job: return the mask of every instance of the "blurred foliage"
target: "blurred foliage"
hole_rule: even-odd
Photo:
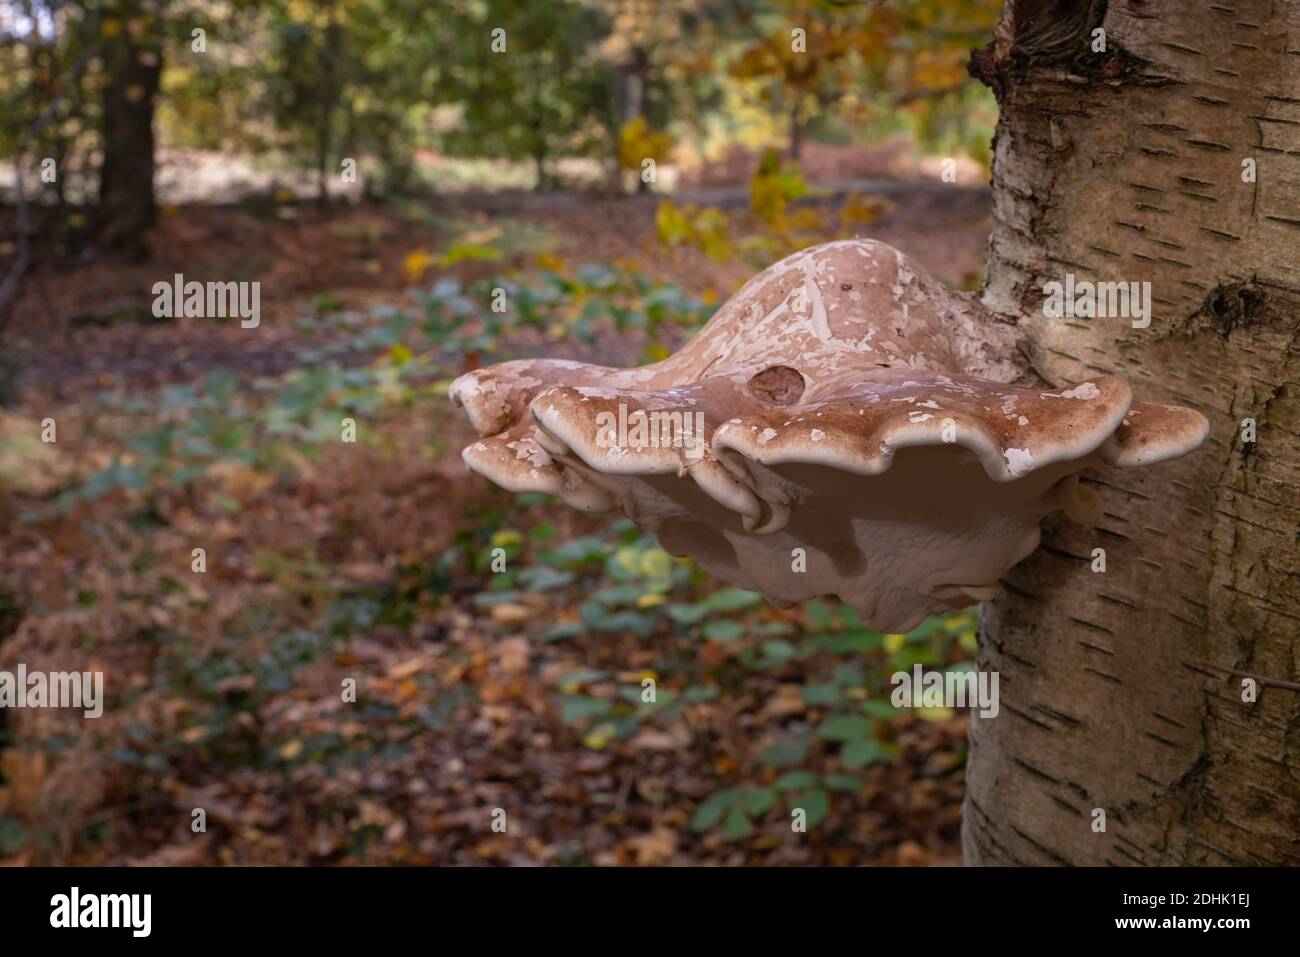
[[[452,66],[442,76],[439,90],[457,106],[457,119],[443,137],[444,148],[453,153],[533,160],[541,187],[550,183],[546,162],[556,155],[588,155],[609,141],[612,71],[596,54],[600,39],[607,35],[608,24],[598,11],[571,0],[523,4],[508,0],[486,0],[455,9],[442,28]],[[480,37],[480,42],[464,42],[467,37]]]
[[[907,132],[929,149],[962,150],[985,162],[993,115],[991,97],[963,70],[969,48],[988,38],[1000,4],[992,0],[905,0],[888,4],[847,4],[826,0],[582,0],[520,4],[509,0],[474,0],[448,5],[412,0],[244,0],[206,6],[183,0],[121,0],[89,5],[58,0],[14,0],[0,24],[0,156],[54,157],[64,175],[46,188],[62,197],[71,170],[93,177],[101,129],[100,96],[108,80],[104,48],[130,36],[162,61],[163,81],[157,108],[163,144],[243,153],[313,169],[326,193],[344,157],[362,162],[367,189],[405,188],[415,184],[421,151],[530,162],[540,186],[553,181],[560,157],[599,157],[610,171],[639,169],[646,157],[662,164],[673,143],[681,161],[706,162],[730,142],[783,146],[796,155],[804,134],[835,140],[848,128],[860,140]],[[206,30],[206,48],[196,52],[192,32]]]
[[[797,201],[806,197],[820,198],[821,194],[807,183],[796,163],[783,161],[777,151],[770,149],[764,152],[750,184],[749,211],[759,231],[745,230],[743,238],[733,238],[737,225],[725,209],[691,204],[682,207],[666,199],[660,201],[655,217],[659,240],[665,247],[689,246],[697,248],[710,258],[721,263],[742,254],[757,268],[823,239],[828,233],[837,238],[848,238],[861,234],[861,227],[870,224],[889,203],[881,198],[866,196],[856,191],[846,196],[838,211],[838,223],[831,217],[828,210],[810,205],[798,205]]]
[[[866,627],[852,609],[838,603],[812,600],[796,615],[774,614],[757,593],[734,588],[715,588],[691,561],[669,557],[653,538],[623,519],[604,535],[554,543],[545,525],[528,534],[499,526],[488,533],[482,546],[507,546],[512,571],[492,577],[492,587],[475,599],[489,608],[519,601],[525,593],[569,588],[586,595],[574,618],[540,631],[539,641],[560,641],[591,633],[630,633],[643,640],[667,632],[688,650],[631,679],[603,669],[585,669],[564,675],[558,706],[564,720],[579,730],[586,747],[598,750],[647,726],[663,726],[680,719],[693,704],[712,701],[728,691],[723,682],[732,662],[745,671],[802,680],[802,702],[810,721],[759,752],[771,785],[731,787],[718,791],[701,803],[691,825],[699,831],[718,827],[728,840],[747,836],[755,820],[774,808],[805,810],[807,827],[817,827],[829,811],[835,792],[857,793],[863,787],[862,770],[896,756],[896,723],[905,713],[889,704],[890,676],[921,664],[928,669],[969,670],[976,647],[974,612],[930,618],[908,634],[883,634]],[[949,721],[955,716],[949,709],[920,709],[910,711],[924,720]]]
[[[110,392],[99,395],[100,407],[115,421],[108,434],[121,436],[122,452],[60,494],[54,504],[60,511],[121,489],[140,493],[166,486],[184,486],[204,476],[217,463],[270,472],[283,467],[285,448],[310,457],[321,443],[338,438],[343,418],[367,416],[383,406],[440,396],[449,369],[469,354],[492,361],[511,357],[502,342],[506,335],[533,328],[549,339],[573,338],[593,344],[601,331],[642,335],[647,361],[665,356],[664,336],[674,330],[693,330],[705,322],[717,306],[687,293],[674,283],[655,280],[626,263],[584,265],[570,270],[560,258],[543,253],[537,266],[507,275],[490,275],[468,283],[446,276],[412,293],[424,316],[418,321],[398,310],[383,308],[370,319],[340,312],[325,298],[317,302],[317,316],[304,322],[318,342],[298,351],[295,370],[244,384],[232,369],[211,373],[198,384],[173,385],[148,398],[127,398]],[[418,280],[436,263],[443,269],[471,258],[494,263],[504,252],[483,237],[474,242],[454,240],[437,260],[423,249],[408,254],[403,267],[409,279]],[[8,439],[30,452],[49,452],[27,440]],[[0,453],[0,476],[7,459]]]

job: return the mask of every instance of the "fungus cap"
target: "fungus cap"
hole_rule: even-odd
[[[715,576],[784,604],[832,594],[850,603],[870,626],[886,631],[908,631],[925,616],[993,597],[1000,577],[1037,547],[1042,516],[1058,509],[1085,523],[1100,518],[1100,501],[1078,481],[1079,472],[1098,463],[1126,467],[1157,463],[1195,449],[1209,432],[1206,418],[1190,408],[1135,402],[1123,379],[1099,376],[1061,388],[1012,386],[1015,329],[974,316],[970,307],[889,246],[863,239],[816,246],[782,260],[746,283],[680,351],[660,362],[629,370],[551,359],[509,361],[459,377],[449,392],[482,436],[463,452],[467,466],[509,490],[553,493],[574,507],[598,512],[619,508],[676,554],[692,556]]]

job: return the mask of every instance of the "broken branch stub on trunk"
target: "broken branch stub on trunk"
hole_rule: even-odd
[[[1195,449],[1207,435],[1207,420],[1191,408],[1133,402],[1128,384],[1117,377],[1094,377],[1061,389],[1025,385],[1017,351],[1018,330],[942,286],[897,250],[872,240],[847,240],[802,250],[753,277],[678,353],[648,366],[620,369],[549,359],[507,361],[459,377],[449,392],[482,436],[462,453],[467,466],[509,490],[548,492],[583,510],[622,510],[675,554],[689,555],[720,579],[758,591],[780,605],[832,594],[852,605],[872,628],[906,631],[931,614],[992,598],[1000,576],[1038,547],[1041,517],[1058,509],[1085,523],[1100,516],[1100,500],[1077,482],[1081,470],[1103,463],[1123,467],[1155,463]]]

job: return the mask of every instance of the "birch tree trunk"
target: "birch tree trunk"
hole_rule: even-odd
[[[983,303],[996,312],[1021,316],[1025,349],[1036,373],[1052,385],[1103,373],[1126,376],[1138,398],[1194,406],[1210,418],[1211,436],[1198,452],[1151,468],[1096,471],[1086,479],[1105,501],[1105,516],[1095,529],[1049,519],[1040,550],[1005,576],[1003,597],[985,608],[979,667],[1001,674],[1001,714],[972,724],[963,843],[970,864],[1300,864],[1300,692],[1260,681],[1258,701],[1242,701],[1245,674],[1296,683],[1300,669],[1300,186],[1300,4],[1268,0],[1114,0],[1089,4],[1057,0],[1009,0],[993,42],[972,57],[971,71],[995,89],[1001,103],[993,179],[995,210]],[[1070,272],[1079,280],[1150,281],[1154,312],[1149,328],[1133,328],[1130,319],[1045,319],[1042,286]],[[1256,442],[1242,442],[1246,419],[1255,420]],[[1104,29],[1105,52],[1093,52],[1096,28]],[[1092,571],[1098,548],[1105,550],[1105,572]]]

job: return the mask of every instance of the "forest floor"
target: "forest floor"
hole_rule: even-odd
[[[480,192],[402,204],[319,207],[289,201],[167,208],[143,264],[72,256],[32,271],[2,333],[13,398],[0,419],[0,669],[103,670],[108,704],[102,719],[53,709],[0,712],[0,862],[106,864],[539,863],[646,864],[760,863],[919,864],[956,862],[965,754],[964,715],[862,712],[886,673],[913,660],[955,664],[972,651],[970,616],[952,616],[908,636],[876,636],[842,609],[816,604],[783,611],[713,583],[630,527],[496,489],[465,472],[458,451],[473,435],[444,399],[447,379],[490,356],[446,336],[435,345],[382,335],[393,312],[430,315],[421,289],[537,270],[564,289],[582,264],[614,264],[678,302],[720,302],[757,268],[751,260],[713,261],[692,247],[665,248],[656,234],[656,198]],[[899,247],[952,286],[976,286],[988,231],[989,197],[984,188],[870,180],[852,184],[885,202],[861,233]],[[187,279],[260,281],[261,325],[153,317],[153,283]],[[688,329],[668,324],[660,343],[639,327],[619,332],[599,323],[582,341],[550,329],[505,329],[497,353],[546,351],[627,364],[651,348],[675,348]],[[361,422],[355,445],[327,439],[320,411]],[[805,202],[832,221],[852,190],[831,188]],[[708,196],[745,233],[744,193]],[[493,577],[482,557],[497,546],[509,553],[510,574]],[[789,807],[807,810],[808,833],[791,831]],[[655,707],[640,707],[647,676],[660,688]],[[36,442],[47,418],[57,422],[57,442]],[[489,245],[495,258],[452,255]],[[194,573],[194,548],[204,548],[206,571]],[[351,679],[357,700],[340,700]]]

